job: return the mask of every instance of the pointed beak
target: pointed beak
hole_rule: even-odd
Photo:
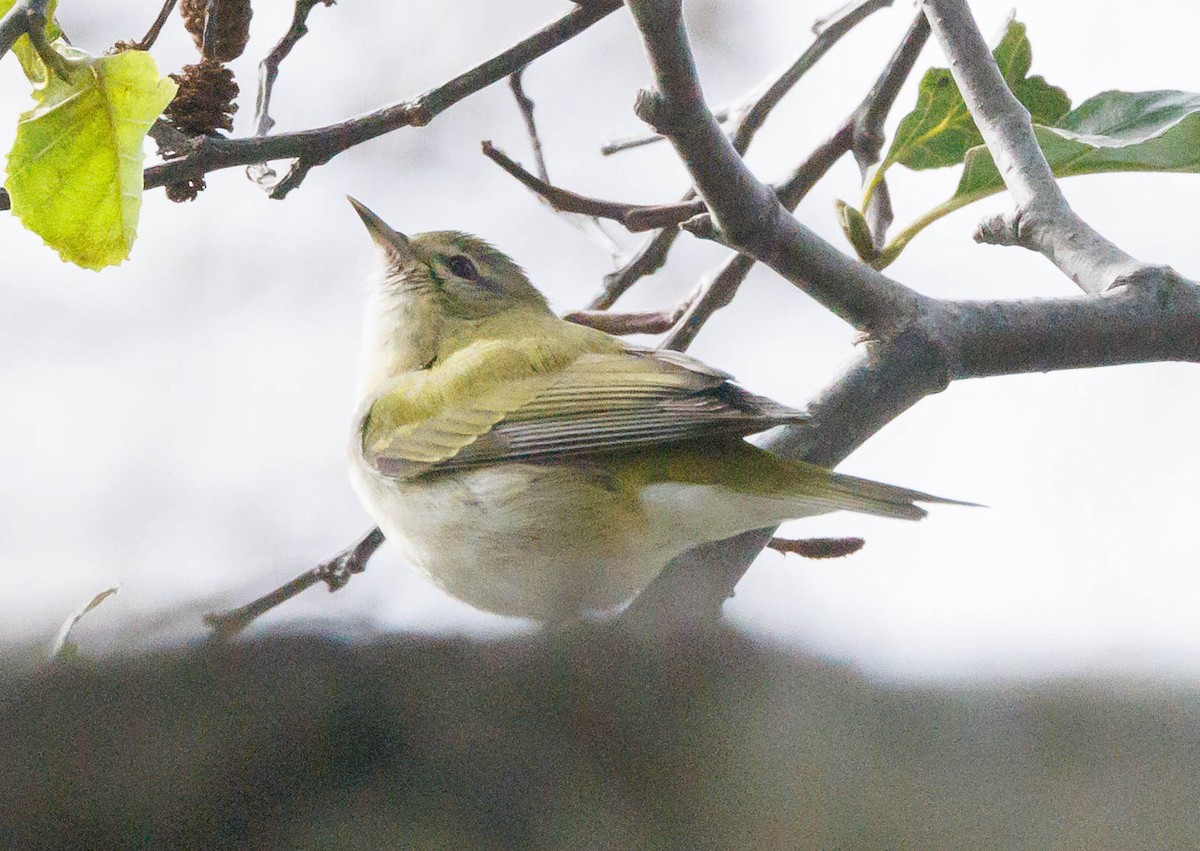
[[[391,257],[397,260],[411,260],[414,256],[409,239],[402,233],[391,228],[376,214],[352,196],[347,195],[347,199],[357,212],[375,243]]]

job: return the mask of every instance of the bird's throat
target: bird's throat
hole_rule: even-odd
[[[377,394],[399,374],[425,368],[436,358],[442,331],[441,313],[424,293],[377,294],[369,299],[364,311],[363,336],[359,365],[358,395],[360,399]]]

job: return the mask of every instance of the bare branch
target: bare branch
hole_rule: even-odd
[[[34,30],[45,25],[48,4],[48,0],[17,0],[0,20],[0,57],[4,56],[21,35],[30,34]]]
[[[588,309],[601,310],[609,308],[634,284],[640,279],[657,271],[665,262],[670,250],[680,233],[679,228],[667,227],[649,237],[620,268],[605,276],[600,290],[588,304]],[[690,190],[685,196],[685,201],[695,196]]]
[[[359,117],[328,126],[295,132],[227,140],[216,136],[205,137],[194,152],[183,157],[145,170],[145,188],[160,187],[221,169],[282,159],[300,159],[306,170],[321,165],[351,147],[406,126],[422,126],[461,100],[494,83],[581,33],[620,7],[618,0],[597,0],[577,7],[561,18],[492,58],[416,98],[395,103]],[[272,197],[282,197],[283,193],[274,192]]]
[[[138,50],[149,50],[156,41],[163,27],[176,6],[177,0],[165,0],[158,16],[142,39],[134,43],[133,47]]]
[[[523,75],[526,68],[520,68],[509,77],[510,86],[521,113],[526,126],[527,133],[534,156],[538,176],[544,183],[549,184],[550,180],[546,166],[542,145],[534,117],[534,102],[526,94],[523,87]]]
[[[378,528],[373,528],[363,538],[334,557],[303,573],[279,588],[245,605],[224,613],[214,613],[204,616],[204,622],[213,629],[213,638],[222,639],[231,638],[245,628],[255,619],[320,582],[325,582],[331,592],[338,590],[348,583],[352,575],[363,571],[371,557],[384,541],[384,536]]]
[[[877,160],[884,138],[882,126],[904,81],[910,73],[930,31],[924,16],[919,12],[913,24],[864,99],[837,131],[809,155],[776,190],[782,204],[789,210],[794,210],[811,189],[848,150],[853,152],[863,171]],[[746,255],[734,254],[701,284],[699,297],[694,297],[678,325],[662,343],[662,347],[682,351],[689,347],[707,320],[718,310],[730,304],[755,262]],[[881,217],[884,207],[877,210],[878,237],[886,231],[886,221]],[[632,230],[633,221],[642,213],[631,213],[625,220]]]
[[[532,191],[541,197],[557,211],[611,219],[623,223],[626,215],[640,207],[636,205],[591,198],[552,185],[529,172],[498,149],[488,140],[480,143],[483,154]]]
[[[918,308],[921,295],[845,256],[797,222],[781,205],[772,189],[757,181],[714,119],[703,99],[683,24],[679,0],[630,0],[630,6],[645,40],[659,89],[641,91],[634,107],[639,116],[669,137],[687,166],[725,242],[767,264],[860,330],[878,330],[899,325]]]
[[[656,133],[644,133],[639,135],[615,139],[603,144],[600,149],[600,153],[604,156],[608,156],[628,150],[664,141],[665,137]],[[725,123],[730,117],[731,107],[727,106],[722,108],[714,110],[714,116],[718,122]]]
[[[824,20],[814,24],[815,40],[788,69],[781,74],[769,78],[751,91],[756,93],[743,98],[739,105],[726,108],[711,116],[715,122],[730,121],[729,131],[737,153],[744,153],[772,110],[795,84],[833,45],[870,14],[890,4],[891,0],[859,0],[846,5]],[[667,227],[643,244],[623,267],[605,278],[601,292],[588,305],[595,310],[610,307],[626,290],[641,278],[654,272],[664,263],[679,233],[674,227],[700,212],[694,190],[688,190],[678,204],[657,208],[653,212],[637,213],[627,224],[632,231],[661,226]]]
[[[1200,362],[1200,287],[1166,268],[1148,268],[1101,294],[1073,298],[1019,301],[922,301],[920,312],[887,339],[868,341],[848,369],[806,407],[814,416],[810,422],[774,433],[759,444],[775,453],[832,468],[887,423],[928,394],[939,392],[953,379],[1167,360]],[[737,582],[773,532],[761,530],[695,549],[672,562],[647,590],[630,605],[621,619],[634,630],[693,629],[715,621]]]
[[[254,126],[256,136],[266,136],[276,123],[270,116],[270,102],[280,65],[301,38],[308,33],[307,18],[312,9],[319,3],[329,7],[335,0],[296,0],[289,29],[266,57],[260,62]],[[282,198],[301,182],[314,164],[301,157],[293,162],[283,180],[276,180],[277,172],[266,163],[255,163],[248,166],[246,172],[248,177],[273,198]]]
[[[631,232],[640,232],[665,227],[676,226],[685,221],[706,211],[707,207],[701,199],[694,199],[669,205],[646,206],[629,211],[625,216],[623,222]]]
[[[1066,299],[1035,299],[1022,301],[944,302],[948,322],[954,323],[955,362],[952,366],[952,378],[965,378],[1160,361],[1200,362],[1200,287],[1167,267],[1147,267],[1122,280],[1102,294]]]
[[[687,309],[696,293],[692,297],[686,298],[673,308],[657,311],[623,313],[606,310],[583,310],[567,313],[562,318],[567,321],[598,329],[614,335],[645,334],[659,334],[671,329]]]
[[[748,102],[742,110],[731,110],[731,134],[733,146],[739,153],[744,154],[754,136],[780,101],[809,70],[844,36],[871,14],[891,5],[892,0],[859,0],[843,7],[832,15],[814,24],[815,39],[794,63]]]
[[[880,76],[864,100],[852,116],[853,136],[852,151],[864,182],[871,166],[878,162],[885,138],[884,123],[903,84],[910,74],[920,53],[928,39],[930,28],[923,12],[918,11],[908,30]],[[868,203],[865,216],[875,246],[880,249],[886,242],[887,231],[894,218],[886,178],[881,178]]]
[[[331,6],[335,0],[296,0],[292,18],[289,28],[267,56],[260,62],[254,126],[256,135],[266,135],[273,127],[275,123],[270,116],[270,103],[280,66],[301,38],[308,34],[307,18],[312,9],[318,4]]]
[[[975,239],[998,244],[1021,245],[1043,254],[1088,293],[1102,292],[1119,279],[1140,270],[1145,265],[1124,252],[1076,215],[1063,195],[1034,135],[1029,112],[1010,91],[964,0],[923,0],[922,4],[937,39],[949,60],[950,69],[966,104],[1017,206],[1012,215],[995,217],[983,223]]]

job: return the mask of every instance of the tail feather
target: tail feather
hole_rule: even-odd
[[[927,515],[927,511],[915,503],[921,502],[978,507],[977,504],[939,497],[919,491],[836,473],[832,473],[829,481],[831,502],[836,503],[838,508],[884,517],[914,520],[919,520]]]

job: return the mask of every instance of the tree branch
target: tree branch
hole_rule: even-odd
[[[17,0],[0,21],[0,59],[11,49],[16,40],[22,35],[26,35],[45,26],[48,0]]]
[[[722,109],[714,121],[730,121],[727,130],[738,153],[744,154],[758,131],[774,108],[807,71],[835,44],[867,16],[890,4],[892,0],[859,0],[843,7],[827,18],[814,24],[815,39],[792,65],[781,74],[769,78],[751,91],[760,93],[742,97],[741,105]],[[626,224],[632,231],[656,226],[661,222],[668,226],[650,238],[621,269],[606,276],[601,290],[589,304],[589,309],[607,309],[639,279],[662,267],[679,232],[674,226],[706,209],[696,197],[695,189],[689,189],[678,204],[636,212]]]
[[[152,24],[143,38],[132,45],[136,50],[149,50],[156,41],[163,27],[176,6],[177,0],[165,0],[156,19]]]
[[[892,0],[861,0],[837,11],[833,15],[814,24],[816,36],[811,44],[796,61],[743,107],[730,110],[731,140],[735,150],[744,155],[754,136],[780,101],[811,68],[844,36],[871,14],[891,5]]]
[[[1013,214],[995,217],[981,224],[976,240],[998,244],[1019,245],[1040,252],[1088,293],[1100,293],[1120,279],[1146,266],[1117,247],[1080,218],[1069,206],[1036,140],[1028,110],[1014,96],[1004,80],[964,0],[923,0],[922,4],[934,34],[948,58],[952,75],[1005,183],[1017,204]]]
[[[270,116],[270,103],[280,66],[301,38],[308,33],[307,18],[314,7],[319,4],[331,6],[335,0],[295,0],[293,15],[289,28],[267,56],[259,63],[258,85],[254,123],[256,136],[266,136],[276,123]],[[254,163],[247,167],[247,176],[274,197],[282,197],[291,189],[290,185],[278,196],[274,194],[281,184],[272,182],[277,173],[265,163]],[[302,174],[297,174],[294,166],[284,180],[293,180],[297,186],[309,169],[304,169]]]
[[[378,528],[373,528],[357,542],[332,558],[305,572],[279,588],[245,605],[224,613],[212,613],[205,616],[203,621],[213,630],[212,638],[228,639],[242,631],[255,619],[320,582],[326,582],[331,593],[345,586],[353,575],[364,571],[370,558],[386,539]]]
[[[1200,362],[1200,288],[1167,267],[1150,267],[1118,281],[1104,293],[1068,299],[1036,299],[1021,301],[945,302],[946,322],[954,325],[952,344],[957,354],[951,368],[952,378],[969,378],[1079,368],[1164,361]]]
[[[550,184],[544,179],[534,175],[499,150],[489,140],[481,141],[482,153],[533,192],[541,197],[556,211],[609,219],[623,223],[629,212],[645,208],[637,205],[592,198]]]
[[[796,221],[780,203],[773,190],[756,180],[719,126],[703,100],[682,20],[679,0],[630,0],[630,6],[644,39],[660,90],[641,91],[634,109],[646,121],[669,137],[689,170],[724,242],[767,264],[859,329],[879,332],[903,324],[903,319],[917,309],[921,295],[845,256]]]
[[[523,87],[523,75],[526,68],[520,68],[509,77],[510,87],[522,116],[533,153],[538,177],[546,184],[550,183],[542,145],[534,116],[534,102],[526,94]]]
[[[327,162],[338,154],[356,145],[406,126],[424,126],[439,114],[463,99],[494,83],[581,33],[620,7],[618,0],[599,0],[577,7],[561,18],[474,68],[411,100],[398,102],[362,116],[328,126],[289,133],[233,139],[210,136],[203,139],[192,154],[145,170],[144,188],[160,187],[221,169],[282,159],[297,159],[303,172]],[[271,197],[281,197],[287,193],[276,188]],[[287,190],[300,183],[296,178]]]
[[[919,13],[900,44],[863,100],[837,130],[802,162],[784,182],[777,184],[776,194],[788,211],[794,211],[811,189],[848,150],[853,152],[863,174],[878,158],[884,139],[883,124],[905,79],[909,76],[929,31],[924,15]],[[715,312],[731,303],[755,261],[744,254],[734,254],[701,284],[699,295],[691,297],[690,305],[677,326],[663,343],[661,347],[682,351],[689,347],[702,327]],[[876,238],[882,238],[890,219],[890,204],[875,209]],[[634,218],[635,213],[627,216],[627,222]]]

